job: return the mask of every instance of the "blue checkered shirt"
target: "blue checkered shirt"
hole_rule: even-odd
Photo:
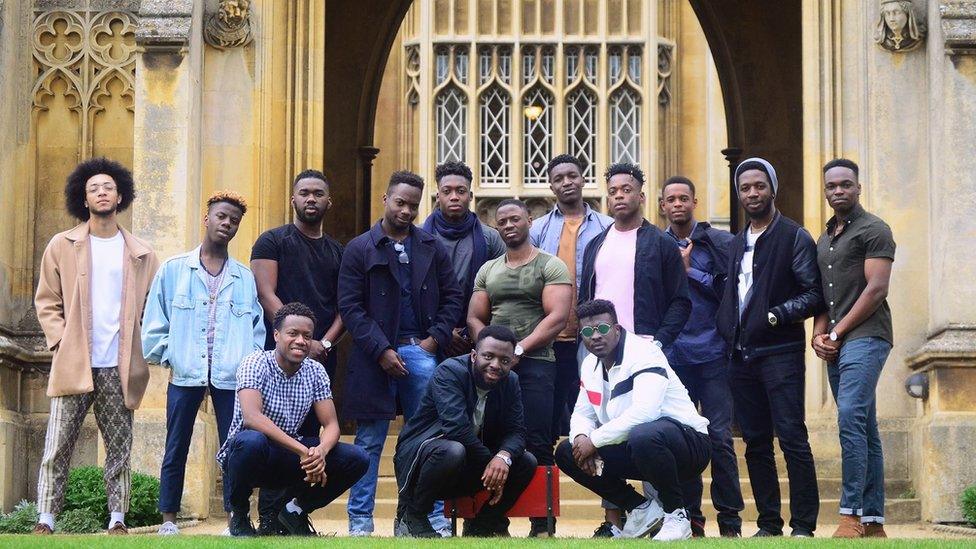
[[[262,394],[262,412],[284,432],[295,439],[299,439],[298,431],[309,413],[313,413],[312,406],[315,401],[332,399],[330,380],[322,364],[309,358],[305,359],[296,373],[288,378],[277,363],[274,350],[255,352],[245,357],[237,371],[237,391],[244,389],[256,389]],[[226,441],[216,456],[218,463],[223,464],[229,444],[236,434],[243,430],[243,418],[239,397],[235,397],[234,414]]]

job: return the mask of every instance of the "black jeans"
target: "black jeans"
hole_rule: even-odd
[[[741,531],[741,519],[739,514],[744,508],[736,457],[734,449],[731,428],[733,406],[728,371],[728,361],[725,357],[706,363],[672,367],[686,388],[693,403],[700,406],[701,412],[709,421],[708,430],[711,443],[711,499],[718,513],[717,520],[721,530]],[[703,487],[702,478],[698,476],[683,484],[685,504],[691,518],[704,524],[705,519],[701,509]]]
[[[819,510],[819,496],[816,472],[805,423],[805,366],[803,352],[795,352],[767,356],[744,362],[739,352],[734,352],[730,367],[730,378],[736,416],[746,445],[745,455],[751,484],[759,513],[757,524],[760,528],[776,533],[782,533],[781,500],[778,475],[774,457],[773,436],[777,437],[785,459],[789,479],[791,527],[811,532],[815,531]]]
[[[627,442],[597,448],[597,452],[604,462],[602,476],[590,476],[577,466],[573,457],[571,440],[564,440],[556,449],[556,461],[560,469],[578,483],[622,509],[629,512],[645,501],[645,497],[637,492],[625,479],[649,481],[658,492],[664,512],[671,513],[684,505],[682,483],[699,476],[709,463],[711,445],[708,436],[669,418],[660,418],[651,422],[636,426],[630,431]]]
[[[559,437],[569,434],[569,420],[576,402],[579,389],[579,366],[577,361],[578,345],[577,341],[555,341],[553,345],[555,356],[554,389],[552,423],[550,435],[553,447]]]
[[[554,465],[553,450],[554,440],[551,436],[555,370],[554,363],[532,358],[521,358],[515,370],[518,374],[523,406],[524,422],[526,430],[526,450],[532,453],[539,465]]]
[[[298,456],[272,442],[262,433],[252,430],[242,430],[230,440],[224,466],[224,490],[225,510],[248,509],[250,496],[256,487],[283,489],[289,499],[294,497],[304,512],[308,513],[325,506],[347,490],[365,473],[368,466],[368,458],[363,450],[351,444],[337,443],[325,458],[325,468],[327,479],[324,485],[311,486],[304,481],[305,473],[301,468]],[[302,437],[300,442],[309,447],[320,444],[318,437]]]
[[[437,439],[424,443],[419,452],[414,466],[418,468],[400,489],[399,514],[408,511],[417,516],[425,517],[432,511],[435,501],[473,495],[483,489],[481,477],[489,461],[473,460],[468,458],[465,447],[457,441]],[[494,505],[485,504],[479,511],[475,521],[495,528],[508,525],[505,513],[511,508],[530,482],[536,470],[536,461],[532,454],[526,452],[514,458],[500,501]]]

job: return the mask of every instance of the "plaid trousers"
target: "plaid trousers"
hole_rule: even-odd
[[[38,480],[38,512],[57,515],[62,509],[70,459],[82,425],[89,409],[94,405],[94,414],[105,445],[106,457],[104,472],[108,502],[108,511],[113,512],[128,512],[131,481],[130,469],[133,412],[125,407],[118,368],[92,368],[94,391],[83,394],[52,397],[44,450]]]

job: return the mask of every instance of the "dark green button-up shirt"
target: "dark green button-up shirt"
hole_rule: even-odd
[[[823,291],[829,317],[828,327],[831,331],[851,309],[868,284],[864,272],[865,260],[871,258],[886,258],[893,261],[896,247],[890,227],[880,218],[864,210],[862,206],[857,205],[845,222],[845,226],[838,235],[834,236],[838,221],[834,216],[827,222],[826,229],[817,242],[818,265],[822,276]],[[893,333],[890,309],[886,299],[869,318],[845,335],[845,341],[866,337],[879,337],[893,344]]]

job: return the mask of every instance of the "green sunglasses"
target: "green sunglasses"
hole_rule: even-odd
[[[581,336],[585,338],[591,338],[595,332],[599,332],[601,335],[605,335],[609,333],[612,328],[611,324],[602,323],[596,326],[587,326],[583,327],[580,331]]]

